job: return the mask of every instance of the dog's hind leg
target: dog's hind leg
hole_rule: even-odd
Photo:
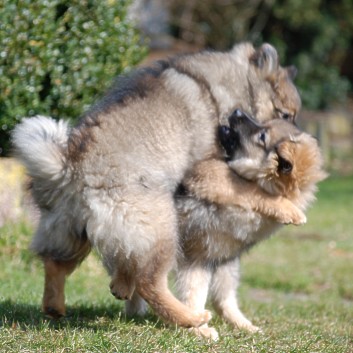
[[[53,231],[49,233],[49,230],[43,226],[44,221],[43,219],[34,238],[31,247],[34,252],[42,258],[44,269],[45,280],[42,307],[44,314],[53,318],[59,318],[65,315],[65,293],[64,295],[66,277],[72,273],[88,254],[91,250],[91,246],[84,232],[80,237],[73,235],[69,236],[64,233],[57,234]],[[67,230],[62,227],[61,231]]]
[[[191,309],[177,300],[168,287],[168,274],[175,265],[178,244],[176,211],[174,205],[173,195],[168,192],[161,192],[148,189],[144,189],[136,193],[127,193],[116,201],[114,210],[105,211],[107,202],[95,202],[95,207],[88,222],[88,237],[94,236],[96,244],[103,256],[109,272],[113,275],[111,285],[112,291],[119,294],[119,280],[123,279],[123,292],[128,288],[127,294],[131,295],[130,290],[134,286],[136,291],[152,308],[161,318],[170,323],[186,327],[196,327],[208,322],[211,317],[210,313],[203,310],[199,311]],[[119,273],[119,264],[122,271]]]
[[[48,316],[57,319],[65,315],[65,295],[64,293],[66,276],[72,273],[76,267],[78,263],[76,260],[66,261],[55,260],[49,257],[44,257],[43,259],[45,276],[44,292],[43,296],[42,307],[43,312]]]
[[[239,309],[236,296],[237,289],[239,282],[239,258],[237,258],[231,262],[227,263],[216,268],[212,278],[210,290],[211,298],[214,306],[219,315],[232,325],[240,329],[250,332],[255,332],[259,331],[259,328],[253,325],[244,315]]]
[[[89,243],[85,242],[79,252],[74,255],[73,257],[68,260],[59,260],[49,256],[44,256],[43,258],[45,277],[44,291],[42,303],[42,310],[46,315],[56,319],[65,316],[66,311],[65,308],[65,287],[66,277],[70,275],[89,253],[91,248]]]
[[[184,327],[198,327],[208,322],[211,318],[211,314],[207,311],[203,309],[197,310],[190,308],[175,298],[168,288],[167,276],[172,267],[175,254],[174,244],[168,243],[166,240],[161,243],[155,245],[154,249],[154,253],[150,254],[148,265],[139,271],[136,278],[136,290],[151,306],[158,315],[166,321]]]

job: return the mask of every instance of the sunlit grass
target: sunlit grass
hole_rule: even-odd
[[[318,200],[308,214],[308,224],[301,227],[288,226],[269,240],[257,246],[244,256],[242,262],[242,283],[239,290],[239,298],[242,310],[254,323],[263,329],[263,334],[253,335],[233,330],[216,316],[212,322],[220,334],[220,340],[212,344],[194,337],[185,330],[166,326],[151,313],[145,318],[130,320],[123,315],[123,303],[115,300],[109,292],[109,280],[97,256],[92,254],[69,279],[66,292],[67,302],[67,317],[57,322],[45,318],[40,312],[41,298],[43,287],[42,263],[27,250],[33,229],[24,223],[7,225],[0,230],[0,352],[181,352],[313,352],[346,353],[353,351],[353,232],[353,177],[341,178],[331,178],[320,184]]]

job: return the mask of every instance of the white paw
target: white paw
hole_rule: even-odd
[[[211,327],[210,328],[207,324],[203,324],[205,325],[202,325],[197,328],[191,328],[187,330],[199,337],[202,337],[208,339],[212,341],[216,341],[219,339],[219,335],[215,328]]]
[[[254,325],[250,322],[246,322],[246,323],[239,324],[237,325],[238,329],[249,332],[250,333],[262,333],[262,330],[258,327]]]

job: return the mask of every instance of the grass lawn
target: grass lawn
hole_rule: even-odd
[[[43,284],[43,275],[40,262],[27,250],[32,231],[27,224],[8,225],[0,229],[0,352],[203,352],[305,352],[344,353],[353,352],[353,177],[333,177],[320,184],[318,200],[308,214],[309,223],[301,227],[288,226],[274,237],[258,246],[243,257],[242,266],[242,282],[239,292],[241,307],[246,315],[263,330],[262,334],[249,334],[233,330],[214,315],[212,323],[220,332],[220,340],[212,344],[194,337],[185,330],[166,326],[152,314],[143,319],[127,320],[122,312],[123,304],[115,300],[109,292],[109,280],[96,256],[91,255],[69,279],[66,293],[68,309],[68,317],[56,322],[42,316],[40,307]]]

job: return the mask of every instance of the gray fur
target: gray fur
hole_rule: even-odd
[[[207,52],[174,58],[150,68],[138,70],[128,77],[122,78],[81,120],[79,124],[71,129],[62,121],[56,122],[49,118],[39,117],[24,120],[14,129],[13,140],[16,154],[26,167],[32,179],[32,193],[41,210],[41,221],[32,243],[32,249],[41,256],[62,261],[76,259],[81,260],[88,254],[91,244],[97,248],[110,275],[114,278],[122,267],[131,279],[133,289],[136,281],[136,290],[167,320],[184,325],[191,325],[166,314],[168,307],[162,312],[160,307],[166,304],[146,294],[143,279],[153,275],[150,266],[163,260],[156,249],[162,249],[167,262],[160,265],[161,279],[150,286],[166,285],[165,277],[174,263],[177,246],[177,216],[173,199],[174,190],[197,161],[220,153],[216,140],[216,126],[236,108],[261,116],[261,112],[254,102],[267,101],[269,111],[273,112],[271,83],[267,81],[270,66],[275,71],[277,58],[276,52],[261,48],[256,51],[248,42],[236,46],[229,53]],[[261,60],[250,60],[255,53]],[[270,65],[263,64],[270,60]]]

